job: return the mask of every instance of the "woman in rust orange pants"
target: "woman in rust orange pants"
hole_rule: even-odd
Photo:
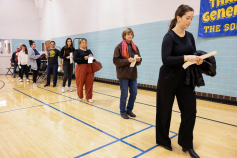
[[[94,76],[94,72],[92,71],[92,67],[91,63],[88,63],[89,60],[88,59],[89,57],[93,57],[91,50],[87,49],[87,40],[85,39],[81,39],[79,42],[80,48],[74,51],[74,60],[77,64],[75,68],[76,85],[77,87],[78,100],[81,101],[83,98],[83,87],[85,84],[86,99],[88,102],[93,103],[92,96],[93,86]]]

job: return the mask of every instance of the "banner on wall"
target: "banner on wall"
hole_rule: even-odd
[[[225,36],[233,35],[237,35],[237,0],[201,0],[200,10],[199,25],[199,29],[198,36],[201,37]]]

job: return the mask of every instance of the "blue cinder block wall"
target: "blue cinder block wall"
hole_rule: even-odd
[[[30,47],[29,42],[30,38],[29,40],[25,39],[11,39],[12,45],[12,52],[15,52],[16,48],[19,48],[19,44],[21,43],[26,45],[28,50]],[[32,40],[35,41],[36,45],[36,49],[39,51],[42,51],[42,43],[46,42],[43,40]]]
[[[204,75],[206,86],[201,88],[197,88],[196,91],[217,94],[237,97],[237,36],[228,36],[218,37],[202,38],[198,37],[198,32],[199,16],[195,16],[192,23],[187,31],[191,32],[194,36],[196,43],[197,50],[202,50],[208,52],[217,51],[216,59],[217,61],[217,71],[218,73],[216,77],[209,77]],[[138,83],[153,85],[157,85],[157,82],[159,73],[159,69],[162,64],[161,57],[161,46],[163,38],[167,31],[170,20],[162,21],[143,24],[138,25],[128,26],[127,27],[131,27],[134,30],[135,36],[133,41],[138,47],[141,53],[143,60],[142,64],[138,68]],[[121,34],[126,27],[118,28],[106,30],[73,35],[69,36],[55,38],[51,39],[55,41],[57,46],[62,47],[65,45],[65,41],[67,37],[76,38],[86,38],[88,41],[88,48],[92,50],[96,59],[102,63],[103,69],[95,74],[96,77],[111,79],[116,79],[116,72],[115,67],[112,61],[114,50],[117,44],[118,44],[122,41]],[[74,47],[78,48],[78,40],[75,40],[76,46]]]

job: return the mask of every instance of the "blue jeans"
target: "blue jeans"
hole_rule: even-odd
[[[14,62],[14,67],[13,76],[15,76],[17,67],[18,67],[18,62]],[[19,69],[19,78],[21,75],[21,69]]]
[[[121,93],[120,100],[120,112],[121,114],[125,114],[127,112],[132,112],[134,105],[135,99],[136,101],[137,91],[137,79],[131,80],[133,79],[121,79],[119,80]],[[126,108],[126,103],[128,95],[128,87],[129,89],[130,95],[129,100],[127,106],[127,111]]]
[[[57,84],[57,79],[58,65],[47,65],[47,84],[50,85],[50,76],[53,71],[54,78],[53,83],[53,85],[55,85]]]

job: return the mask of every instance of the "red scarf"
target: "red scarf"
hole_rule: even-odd
[[[125,59],[129,58],[128,45],[124,39],[122,42],[122,55],[124,59]],[[135,44],[131,41],[133,51],[136,53],[137,53],[137,50]]]

